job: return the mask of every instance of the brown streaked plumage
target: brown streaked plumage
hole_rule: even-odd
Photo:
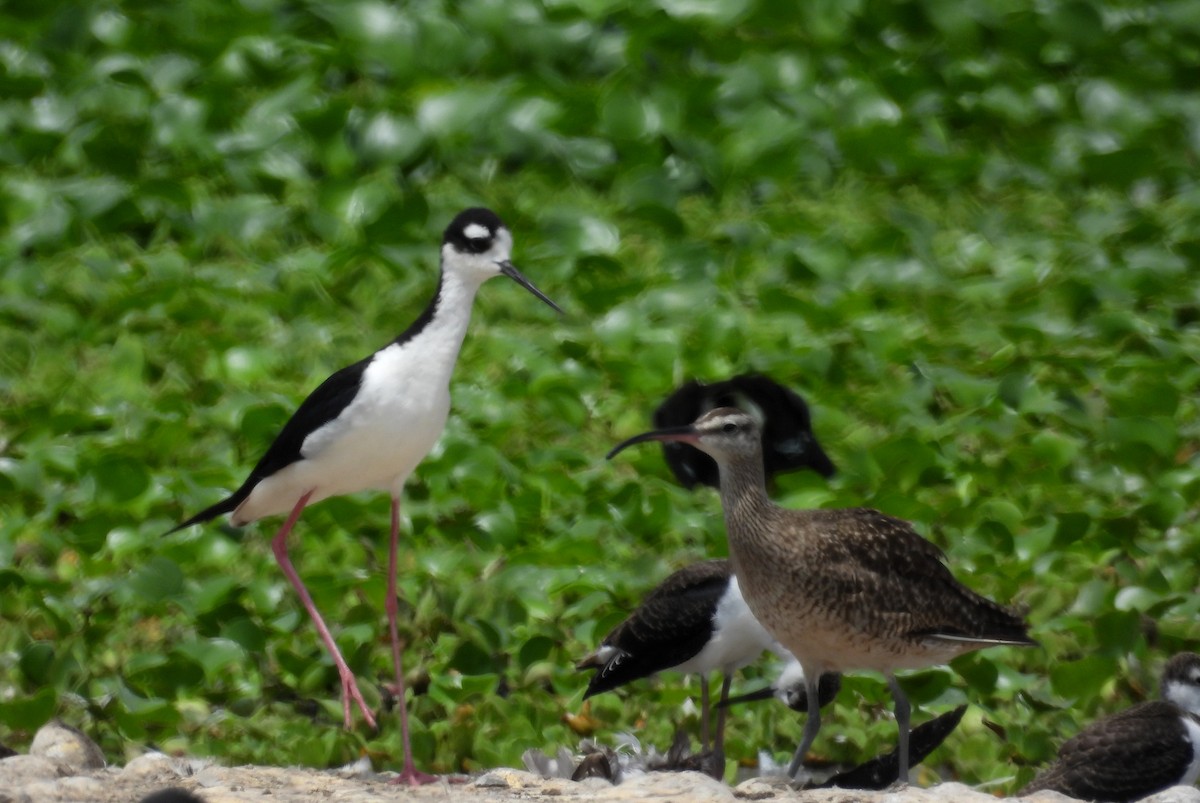
[[[693,425],[645,433],[621,443],[609,453],[609,458],[631,444],[651,440],[689,443],[712,456],[719,464],[721,496],[733,565],[748,606],[765,628],[801,662],[811,700],[818,696],[817,682],[824,673],[872,669],[884,673],[894,698],[899,737],[900,780],[907,781],[910,707],[893,671],[939,664],[967,652],[993,645],[1034,645],[1023,619],[961,585],[945,567],[941,550],[918,535],[909,523],[869,509],[794,510],[777,507],[767,496],[762,463],[760,429],[754,418],[734,408],[719,408],[700,417]],[[819,710],[811,712],[789,773],[794,776],[820,727]]]
[[[1022,797],[1041,790],[1056,791],[1074,798],[1118,803],[1137,800],[1174,785],[1193,785],[1200,774],[1200,655],[1189,652],[1174,656],[1165,666],[1160,690],[1163,699],[1143,702],[1093,723],[1061,746],[1056,761],[1019,793]]]

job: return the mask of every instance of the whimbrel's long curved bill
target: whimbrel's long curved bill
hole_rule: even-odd
[[[699,434],[693,425],[687,425],[678,427],[666,428],[643,433],[630,438],[618,444],[606,455],[606,459],[611,459],[617,454],[626,448],[635,444],[650,441],[668,441],[695,444],[699,441]]]

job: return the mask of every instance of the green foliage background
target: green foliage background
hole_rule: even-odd
[[[379,733],[341,731],[337,676],[266,546],[274,521],[239,531],[212,525],[162,538],[164,530],[236,486],[303,395],[330,372],[383,344],[417,315],[434,285],[440,228],[466,204],[496,208],[515,233],[518,265],[569,312],[562,320],[508,282],[484,287],[456,375],[451,425],[409,485],[407,545],[401,579],[419,763],[441,772],[517,763],[523,749],[576,743],[562,715],[579,711],[584,680],[570,666],[674,567],[727,550],[716,495],[678,490],[651,446],[607,465],[601,457],[618,439],[646,428],[652,407],[680,381],[759,369],[802,390],[814,404],[816,430],[842,471],[829,485],[800,474],[779,483],[784,505],[868,505],[915,520],[975,590],[1024,607],[1045,650],[991,650],[905,680],[922,717],[970,700],[969,716],[925,772],[1013,788],[1086,720],[1154,693],[1163,659],[1198,642],[1200,259],[1200,17],[1195,3],[941,0],[591,0],[43,2],[18,0],[0,9],[0,704],[0,740],[20,745],[53,714],[89,729],[114,761],[147,744],[240,762],[339,764],[367,750],[383,768],[398,765],[398,724],[387,714]],[[371,495],[327,501],[305,513],[293,554],[372,699],[390,673],[384,618],[387,500]],[[867,675],[850,680],[816,747],[831,757],[857,761],[894,743],[883,682]],[[687,689],[670,677],[593,701],[601,738],[636,726],[645,740],[665,747]],[[789,753],[803,723],[772,705],[738,713],[728,742],[731,759]]]

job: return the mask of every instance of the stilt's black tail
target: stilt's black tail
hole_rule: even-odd
[[[239,491],[195,515],[163,534],[169,535],[192,525],[208,521],[218,516],[232,511],[239,505],[246,495]]]

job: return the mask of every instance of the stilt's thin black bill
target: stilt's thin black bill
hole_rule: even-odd
[[[718,703],[718,708],[725,708],[729,706],[746,702],[751,702],[769,699],[776,695],[773,687],[768,686],[751,692],[723,700]]]
[[[629,446],[649,441],[673,441],[695,444],[700,437],[692,425],[663,429],[644,433],[630,438],[618,444],[606,455],[606,459],[611,459],[617,454]]]
[[[560,314],[564,314],[562,309],[543,293],[529,280],[509,261],[505,261],[499,264],[500,270],[502,274],[511,278],[548,305]]]

